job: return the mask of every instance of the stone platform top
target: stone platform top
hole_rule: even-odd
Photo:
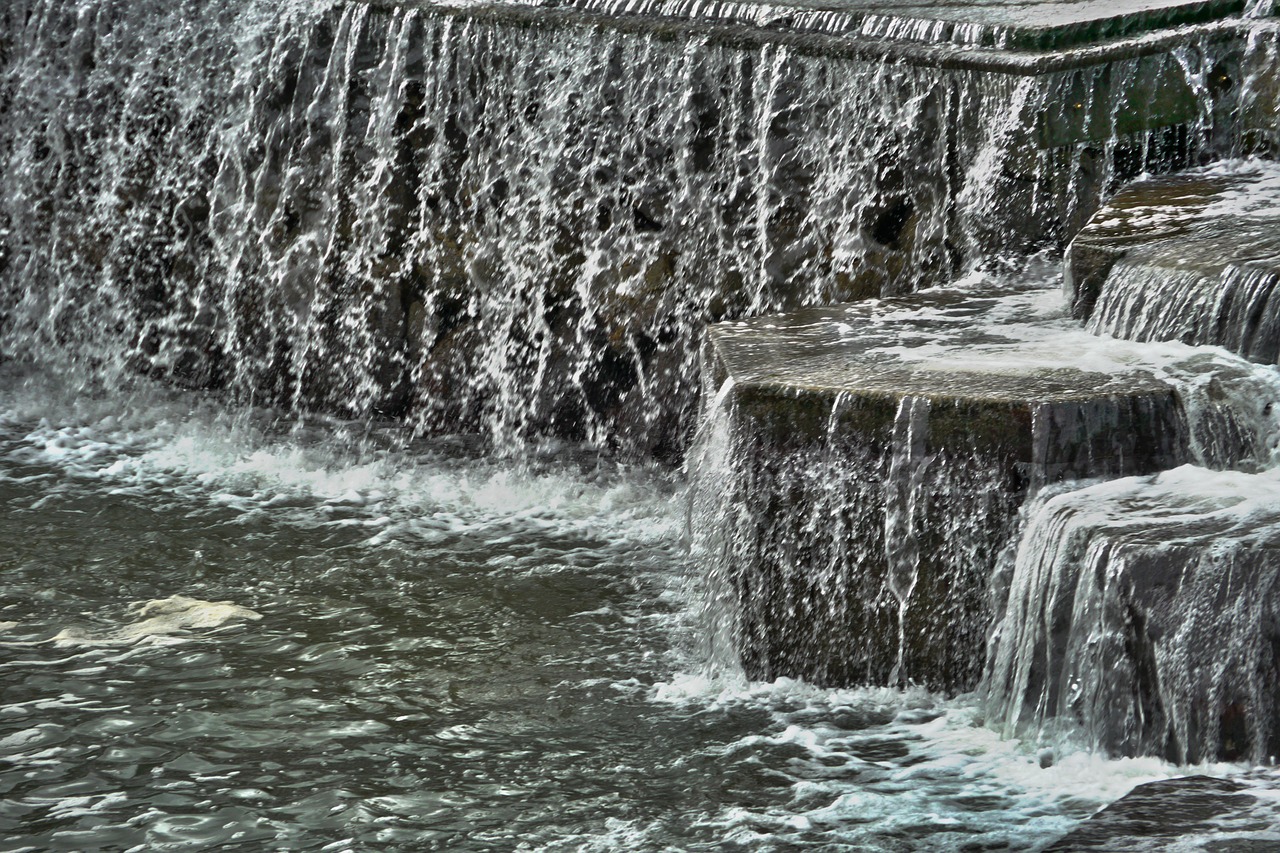
[[[1241,14],[1246,0],[988,0],[940,0],[936,2],[895,2],[884,0],[612,0],[533,0],[532,6],[565,6],[612,15],[636,15],[729,21],[766,27],[891,40],[1018,50],[1057,50],[1139,35],[1178,26],[1213,21]]]
[[[1169,392],[1169,386],[1158,378],[1160,354],[1127,342],[1103,340],[1088,334],[1065,317],[1065,306],[1057,290],[966,291],[962,289],[919,293],[912,296],[805,310],[709,327],[708,344],[718,378],[732,377],[738,385],[838,394],[902,396],[1004,403],[1048,403],[1092,400],[1108,396],[1144,396]]]
[[[1139,181],[1124,189],[1096,213],[1067,249],[1064,283],[1074,316],[1091,320],[1095,331],[1138,340],[1170,340],[1223,346],[1255,361],[1275,363],[1280,355],[1280,166],[1272,163],[1244,161]]]
[[[545,26],[582,20],[623,30],[658,34],[695,31],[732,44],[784,43],[801,52],[875,60],[890,59],[907,64],[1024,75],[1034,75],[1107,63],[1119,59],[1164,53],[1203,34],[1215,41],[1242,41],[1244,32],[1240,24],[1247,0],[955,0],[893,2],[889,0],[357,0],[372,5],[391,8],[420,7],[442,14],[499,19],[527,26]]]
[[[1273,231],[1280,220],[1280,164],[1251,160],[1216,164],[1206,168],[1144,179],[1128,185],[1099,210],[1077,236],[1073,246],[1105,248],[1121,251],[1151,246],[1158,241],[1168,250],[1198,242],[1194,251],[1176,252],[1187,257],[1211,249],[1214,256],[1238,252],[1234,247],[1220,244],[1218,229],[1252,229]],[[1246,242],[1236,238],[1231,244]],[[1247,253],[1262,254],[1246,248]]]

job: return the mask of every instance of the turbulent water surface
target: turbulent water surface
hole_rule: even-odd
[[[794,682],[746,684],[726,669],[709,675],[697,643],[698,593],[689,583],[679,482],[662,472],[619,468],[565,448],[516,472],[452,444],[405,448],[375,430],[334,422],[281,426],[267,412],[231,418],[197,397],[145,389],[110,392],[10,366],[0,383],[0,572],[0,847],[6,850],[187,849],[216,845],[302,849],[592,850],[643,849],[1035,849],[1138,782],[1177,772],[1154,760],[1104,762],[1081,751],[1043,769],[1035,746],[997,738],[978,718],[976,701],[886,690],[820,690]]]

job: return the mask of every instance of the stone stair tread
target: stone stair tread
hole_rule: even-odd
[[[688,0],[537,0],[528,5],[566,7],[610,15],[660,17],[752,24],[771,29],[816,31],[837,35],[1021,51],[1060,50],[1142,35],[1179,26],[1211,22],[1240,14],[1246,6],[1244,0],[968,0],[896,3],[888,0],[736,0],[732,2],[692,2]]]
[[[1145,395],[1169,390],[1157,376],[1154,361],[1145,366],[1135,348],[1109,348],[1077,329],[1062,315],[1060,295],[1054,290],[997,289],[989,291],[929,291],[910,296],[803,310],[709,327],[708,342],[722,375],[743,386],[786,388],[832,394],[847,393],[1015,403],[1077,401],[1112,395]]]
[[[1280,165],[1258,161],[1232,163],[1140,180],[1124,188],[1097,212],[1073,240],[1066,253],[1066,289],[1076,317],[1088,318],[1110,271],[1120,259],[1150,267],[1199,271],[1213,277],[1229,266],[1249,266],[1280,272]]]
[[[1074,240],[1078,243],[1102,244],[1121,248],[1163,239],[1194,237],[1203,229],[1228,224],[1274,223],[1280,219],[1280,165],[1262,161],[1246,161],[1145,178],[1131,183],[1115,195],[1090,220]]]

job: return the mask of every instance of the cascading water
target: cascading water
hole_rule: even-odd
[[[1280,436],[1280,379],[1273,366],[1234,362],[1212,351],[1170,368],[1188,412],[1194,467],[1186,466],[1153,477],[1120,479],[1065,492],[1050,489],[1026,509],[1026,527],[1010,565],[1007,597],[992,639],[985,685],[989,718],[1009,736],[1075,743],[1114,754],[1157,754],[1182,763],[1219,759],[1273,762],[1280,736],[1276,723],[1277,628],[1272,608],[1277,537],[1275,477]],[[1182,337],[1181,324],[1156,327],[1153,336]],[[1157,279],[1166,294],[1181,281],[1165,272]],[[1119,280],[1128,284],[1138,280],[1122,269]]]
[[[907,395],[900,401],[893,425],[892,441],[893,451],[887,474],[883,481],[886,491],[884,499],[885,513],[884,543],[888,563],[887,586],[898,603],[898,633],[897,658],[888,679],[893,685],[906,680],[907,615],[912,596],[920,579],[921,557],[921,517],[924,508],[919,505],[922,483],[933,458],[928,452],[927,436],[929,425],[930,400]]]
[[[1277,280],[1275,231],[1280,174],[1272,163],[1255,160],[1221,164],[1169,178],[1153,178],[1134,184],[1114,202],[1119,215],[1084,233],[1079,240],[1085,255],[1094,250],[1115,254],[1093,274],[1098,281],[1089,326],[1094,333],[1141,341],[1181,341],[1192,345],[1219,345],[1255,362],[1274,364],[1280,359],[1280,302],[1274,295]],[[1082,254],[1079,264],[1087,268],[1090,260]],[[1079,294],[1077,298],[1087,303],[1091,294]]]
[[[1277,417],[1280,389],[1274,232],[1277,174],[1272,164],[1245,161],[1191,172],[1162,185],[1159,179],[1136,184],[1102,214],[1099,228],[1083,236],[1082,263],[1096,250],[1106,269],[1089,322],[1090,331],[1104,337],[1222,347],[1260,364],[1233,363],[1212,352],[1170,368],[1189,416],[1194,466],[1153,477],[1104,483],[1043,500],[1029,515],[1011,575],[1011,594],[993,638],[987,673],[990,718],[1012,736],[1083,739],[1090,747],[1123,754],[1161,754],[1181,762],[1232,759],[1273,762],[1279,740],[1274,693],[1277,633],[1269,602],[1274,595]]]
[[[1085,215],[1117,174],[1186,163],[1221,146],[1230,97],[1209,98],[1198,116],[1178,106],[1166,119],[1184,130],[1148,132],[1132,124],[1132,100],[1188,97],[1228,58],[1211,33],[1169,53],[1035,75],[844,58],[729,30],[674,30],[631,18],[604,21],[545,10],[382,7],[357,3],[95,2],[20,0],[6,12],[3,230],[8,269],[0,305],[9,357],[31,358],[73,345],[73,359],[111,362],[258,403],[358,416],[403,415],[421,432],[480,430],[501,448],[541,435],[562,435],[628,451],[678,454],[694,425],[698,331],[709,320],[905,290],[947,280],[963,267],[1063,236],[1061,228]]]
[[[1208,276],[1200,270],[1154,269],[1136,259],[1122,261],[1115,266],[1091,317],[1090,331],[1141,341],[1177,340],[1193,345],[1220,345],[1255,361],[1274,363],[1280,361],[1280,296],[1276,292],[1280,277],[1275,270],[1231,265],[1218,276]]]
[[[1006,616],[997,634],[990,678],[990,712],[1009,735],[1085,740],[1089,747],[1121,754],[1159,754],[1181,763],[1219,759],[1269,762],[1276,754],[1276,613],[1276,499],[1274,470],[1264,474],[1216,473],[1188,466],[1153,478],[1114,481],[1050,498],[1034,511],[1019,550]]]
[[[708,540],[701,557],[731,605],[716,625],[733,633],[747,672],[756,678],[798,674],[821,683],[912,682],[955,691],[977,688],[989,628],[1004,612],[1008,578],[1002,554],[1016,544],[1018,506],[1043,488],[1067,480],[1158,471],[1186,463],[1254,471],[1266,468],[1277,441],[1277,387],[1245,361],[1178,345],[1150,347],[1094,337],[1069,319],[1055,289],[986,290],[986,282],[970,297],[946,291],[715,327],[709,344],[716,360],[704,372],[726,371],[741,384],[716,393],[689,469],[694,489],[715,499],[696,503],[695,534]],[[1088,378],[1073,381],[1063,370],[1088,369]],[[833,375],[847,390],[822,393]],[[702,449],[706,436],[716,436],[716,453]]]

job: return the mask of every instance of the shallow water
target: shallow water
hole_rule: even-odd
[[[697,582],[687,564],[681,483],[668,472],[614,466],[565,447],[516,472],[470,452],[462,442],[400,448],[391,436],[341,422],[278,425],[269,412],[232,417],[202,399],[148,388],[96,391],[8,366],[0,383],[0,572],[0,847],[5,850],[190,849],[219,845],[300,849],[549,850],[1036,849],[1136,783],[1178,772],[1154,760],[1106,761],[1078,752],[1042,769],[1036,746],[1000,740],[980,723],[975,700],[887,690],[821,690],[798,683],[748,684],[700,663]]]

